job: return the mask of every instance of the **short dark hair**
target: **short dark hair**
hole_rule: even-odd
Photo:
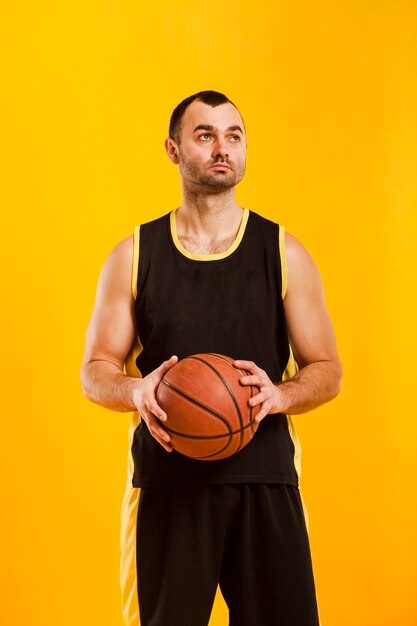
[[[178,104],[171,115],[169,127],[169,137],[173,139],[179,144],[180,128],[181,120],[188,106],[195,100],[199,100],[213,107],[228,103],[232,104],[237,109],[236,105],[224,94],[213,90],[204,90],[206,91],[201,91],[186,98]]]

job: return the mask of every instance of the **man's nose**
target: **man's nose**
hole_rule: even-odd
[[[213,157],[217,157],[219,156],[223,158],[227,157],[228,155],[228,148],[225,140],[221,138],[218,138],[213,146]]]

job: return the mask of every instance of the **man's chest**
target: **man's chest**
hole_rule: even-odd
[[[189,252],[193,254],[205,255],[210,254],[218,254],[227,251],[233,243],[235,239],[235,236],[215,242],[204,242],[198,241],[192,238],[183,236],[177,236],[182,246]]]

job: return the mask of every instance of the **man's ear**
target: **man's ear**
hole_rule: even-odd
[[[178,164],[179,162],[179,151],[178,147],[176,143],[172,138],[168,137],[165,141],[165,148],[170,159],[174,164]]]

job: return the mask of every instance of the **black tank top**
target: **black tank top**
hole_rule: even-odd
[[[289,344],[283,302],[286,274],[284,239],[284,228],[245,208],[237,239],[225,253],[210,255],[195,255],[183,248],[176,234],[175,211],[136,228],[132,287],[135,298],[135,316],[137,340],[126,362],[126,373],[131,376],[145,376],[175,353],[180,359],[196,353],[215,352],[237,359],[251,360],[266,371],[272,381],[278,383],[294,375],[296,366]],[[150,434],[146,425],[135,412],[132,419],[129,435],[128,484],[134,487],[150,487],[173,483],[196,484],[253,482],[260,483],[283,483],[297,486],[300,472],[300,446],[291,418],[282,414],[270,414],[263,419],[252,441],[238,453],[228,458],[215,461],[202,461],[189,458],[175,451],[168,454]]]

